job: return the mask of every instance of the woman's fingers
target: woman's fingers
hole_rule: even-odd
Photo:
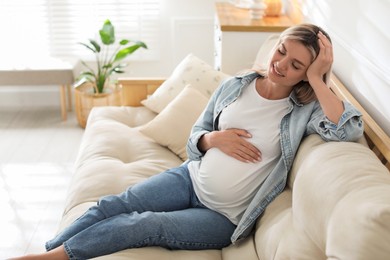
[[[257,162],[261,160],[261,154],[260,150],[248,141],[247,138],[251,138],[251,136],[246,130],[240,129],[227,129],[229,130],[219,131],[220,138],[218,148],[225,153],[241,161],[246,162]]]
[[[241,144],[234,152],[240,159],[238,160],[245,162],[257,162],[261,160],[261,154],[259,150],[254,146],[252,144],[245,140],[242,141],[245,143],[241,143]]]
[[[318,43],[320,50],[318,55],[311,65],[309,67],[306,73],[310,83],[314,80],[321,79],[322,79],[324,74],[328,72],[330,69],[333,62],[333,48],[331,43],[327,37],[320,31],[317,35],[318,37]]]
[[[332,63],[333,61],[333,48],[331,43],[327,37],[320,31],[318,34],[318,36],[319,40],[318,40],[320,48],[320,54],[318,55],[323,55],[327,63]]]

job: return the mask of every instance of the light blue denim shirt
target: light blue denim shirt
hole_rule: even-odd
[[[318,101],[314,101],[304,105],[298,102],[293,93],[289,96],[289,109],[286,115],[282,118],[280,126],[280,138],[282,154],[275,167],[256,193],[238,224],[231,238],[233,243],[246,237],[250,234],[257,219],[263,212],[268,204],[278,195],[282,192],[286,185],[288,173],[293,163],[294,158],[303,137],[315,133],[319,134],[325,141],[354,141],[363,135],[363,123],[361,119],[361,113],[349,103],[344,102],[344,111],[337,125],[328,120],[324,114]],[[210,100],[206,108],[193,127],[187,145],[187,151],[189,160],[201,160],[204,154],[198,149],[197,145],[201,136],[205,134],[218,129],[218,121],[221,111],[227,106],[236,100],[244,88],[248,86],[254,79],[262,76],[255,72],[231,78],[223,82],[213,95]]]

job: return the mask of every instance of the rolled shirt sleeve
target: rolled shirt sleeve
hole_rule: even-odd
[[[364,129],[364,125],[362,119],[362,114],[353,106],[350,103],[343,101],[344,111],[340,118],[338,123],[336,124],[329,120],[323,113],[318,103],[308,126],[308,134],[316,132],[326,141],[355,141],[361,137],[363,133]]]

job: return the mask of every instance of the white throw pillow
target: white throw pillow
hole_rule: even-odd
[[[277,43],[279,39],[279,34],[271,34],[265,41],[261,46],[256,56],[252,69],[256,70],[257,71],[261,71],[267,68],[269,57],[270,59],[273,54],[274,48]]]
[[[211,66],[202,60],[192,54],[188,54],[175,69],[169,78],[150,96],[141,102],[146,107],[157,113],[159,113],[182,91],[187,84],[191,84],[191,88],[195,88],[207,97],[210,97],[211,95],[219,85],[221,81],[229,76],[226,74],[216,70]]]
[[[186,146],[192,126],[198,118],[206,106],[209,99],[206,97],[197,90],[188,85],[187,85],[181,93],[160,113],[151,121],[139,128],[142,133],[151,138],[161,145],[167,147],[184,161],[187,159]]]

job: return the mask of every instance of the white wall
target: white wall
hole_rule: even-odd
[[[175,66],[189,53],[193,53],[210,64],[213,64],[213,37],[215,5],[215,0],[161,0],[161,29],[159,35],[161,40],[160,45],[160,56],[157,60],[140,62],[130,61],[126,73],[119,76],[148,77],[165,77],[169,76]],[[8,87],[0,86],[0,107],[27,106],[55,106],[59,107],[59,87],[55,86],[15,87]],[[76,65],[75,74],[77,75],[80,70],[80,66]]]
[[[129,73],[126,75],[135,76],[165,76],[169,75],[174,67],[189,53],[193,53],[210,64],[213,62],[213,41],[214,5],[215,1],[205,0],[162,0],[161,21],[161,30],[160,34],[161,40],[161,51],[160,59],[156,61],[146,62],[136,64],[132,62],[129,66]]]
[[[372,117],[376,120],[385,131],[390,135],[390,32],[389,28],[390,20],[390,0],[373,0],[369,1],[359,0],[329,0],[317,1],[303,0],[303,10],[306,20],[313,22],[321,26],[328,31],[333,40],[335,61],[334,68],[335,73],[354,95],[364,106]]]

